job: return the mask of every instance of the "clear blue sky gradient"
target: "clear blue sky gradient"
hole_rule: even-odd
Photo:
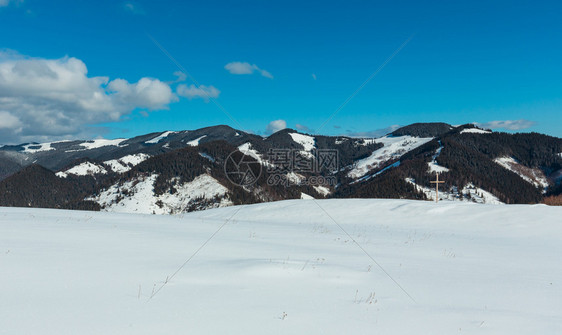
[[[157,39],[201,84],[214,86],[222,92],[217,100],[246,130],[263,134],[268,122],[283,118],[292,129],[298,123],[313,130],[318,128],[338,106],[408,38],[413,35],[412,41],[319,132],[332,135],[373,131],[392,125],[439,121],[454,124],[525,119],[536,123],[525,130],[562,136],[562,10],[561,2],[466,1],[436,1],[429,4],[418,1],[309,1],[160,1],[156,2],[80,1],[26,1],[17,5],[0,8],[0,47],[15,50],[24,55],[44,58],[77,57],[87,65],[90,75],[125,79],[132,82],[146,76],[172,81],[177,68],[148,38],[147,33]],[[155,131],[190,129],[219,124],[237,127],[215,104],[199,99],[190,100],[182,98],[167,110],[150,112],[146,117],[138,109],[118,122],[93,126],[109,130],[105,137],[127,137]],[[274,79],[256,75],[232,75],[223,67],[232,61],[250,62],[270,72]],[[125,3],[132,3],[137,10],[127,10]]]

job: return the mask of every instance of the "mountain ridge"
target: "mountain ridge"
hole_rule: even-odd
[[[364,197],[426,199],[434,198],[430,182],[437,170],[445,181],[440,193],[443,200],[495,203],[537,203],[550,196],[559,196],[561,192],[560,181],[562,173],[562,139],[535,133],[510,134],[493,132],[471,125],[453,126],[443,123],[419,123],[403,127],[381,138],[360,138],[303,134],[290,128],[264,137],[221,125],[186,131],[164,131],[137,136],[129,139],[72,141],[17,145],[0,148],[0,206],[28,206],[114,210],[125,207],[124,199],[135,199],[153,209],[147,213],[175,213],[221,206],[307,197],[324,198],[343,198]],[[233,154],[240,159],[248,156],[249,164],[262,167],[251,185],[235,185],[226,170],[228,157]],[[319,166],[322,152],[337,153],[336,165],[315,170],[294,169],[298,164],[307,163]],[[271,170],[281,167],[273,155],[289,154],[295,167],[280,174]],[[46,182],[46,187],[33,188],[28,185],[26,179]],[[49,196],[49,189],[56,190],[66,196]],[[25,168],[33,165],[46,169]]]

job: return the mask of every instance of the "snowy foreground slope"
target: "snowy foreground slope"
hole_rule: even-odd
[[[312,200],[294,200],[196,212],[182,216],[162,216],[33,209],[0,208],[0,334],[420,334],[562,334],[562,208],[541,206],[497,206],[447,202],[439,203],[396,200],[318,200],[325,212]],[[152,290],[157,290],[231,215],[235,215],[150,301]],[[416,301],[411,300],[330,218],[327,213],[345,229]]]

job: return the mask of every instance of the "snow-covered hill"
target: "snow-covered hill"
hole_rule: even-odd
[[[536,187],[542,189],[544,193],[549,185],[549,183],[547,179],[543,172],[539,169],[532,169],[525,166],[521,164],[511,157],[500,157],[494,160],[494,161],[503,167],[515,173],[528,182],[532,184]]]
[[[518,205],[494,206],[466,203],[389,200],[293,200],[255,205],[223,208],[176,216],[140,215],[0,207],[0,334],[374,334],[560,334],[562,329],[562,269],[559,265],[562,252],[561,207]]]
[[[176,180],[177,185],[173,194],[168,193],[159,195],[155,194],[153,186],[158,176],[157,174],[153,174],[147,177],[140,177],[131,181],[121,184],[115,184],[103,191],[99,195],[87,199],[95,201],[101,205],[104,211],[128,213],[153,214],[177,214],[190,211],[196,209],[204,209],[228,206],[233,204],[226,196],[228,189],[219,183],[217,180],[206,174],[202,174],[190,182],[179,184],[179,180]]]
[[[423,138],[408,136],[400,136],[398,137],[386,136],[376,140],[377,143],[383,143],[383,147],[375,151],[369,156],[356,162],[353,168],[348,172],[348,176],[352,178],[358,178],[363,176],[371,170],[381,167],[381,165],[391,160],[399,159],[404,154],[411,150],[416,148],[432,140],[432,137],[427,138]]]
[[[302,198],[303,194],[317,198],[380,198],[417,199],[432,198],[433,179],[438,172],[445,183],[440,187],[444,199],[492,203],[540,203],[546,197],[559,195],[562,172],[562,139],[539,134],[516,134],[496,133],[466,125],[454,127],[444,123],[421,123],[403,127],[381,138],[358,138],[302,134],[292,129],[284,129],[264,137],[220,125],[193,130],[156,132],[127,139],[53,142],[0,146],[0,205],[118,211],[141,213],[173,213],[219,207],[227,205]],[[259,162],[249,175],[256,177],[242,188],[231,177],[247,175],[246,164],[225,164],[234,160],[228,158],[243,154],[250,160]],[[184,185],[206,175],[213,181],[193,184]]]

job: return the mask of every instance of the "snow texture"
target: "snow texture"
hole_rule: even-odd
[[[123,173],[129,171],[132,167],[137,165],[150,157],[150,155],[142,153],[137,153],[139,154],[134,154],[125,156],[118,159],[109,160],[104,162],[105,164],[109,165],[111,169],[115,172],[119,173]]]
[[[548,179],[541,170],[537,169],[532,169],[525,166],[519,163],[518,161],[511,157],[500,157],[493,160],[497,163],[503,167],[517,174],[523,179],[538,188],[542,189],[544,194],[549,185]]]
[[[397,161],[372,174],[368,174],[350,183],[351,184],[353,184],[366,181],[379,175],[383,173],[392,168],[400,166],[400,161]]]
[[[104,211],[127,213],[160,214],[172,214],[185,212],[195,202],[199,199],[206,199],[211,200],[216,197],[220,198],[219,202],[212,201],[205,208],[221,207],[232,205],[230,201],[224,197],[228,190],[221,184],[217,180],[206,174],[198,176],[192,181],[179,185],[179,181],[175,187],[176,191],[172,194],[168,192],[157,196],[154,192],[154,183],[159,175],[153,174],[147,177],[138,177],[137,179],[126,182],[121,185],[117,184],[113,185],[98,195],[89,199],[97,202],[102,206]]]
[[[403,154],[420,146],[432,140],[434,138],[421,138],[409,136],[391,137],[393,136],[386,136],[376,140],[376,142],[384,144],[384,147],[376,150],[369,156],[356,162],[355,166],[348,172],[348,177],[353,178],[359,178],[365,175],[371,170],[379,167],[384,163],[390,160],[400,158]]]
[[[306,135],[297,133],[289,133],[294,142],[298,143],[304,147],[305,148],[299,152],[305,157],[312,157],[312,152],[315,148],[315,138],[311,136]]]
[[[247,155],[257,160],[260,164],[265,165],[269,164],[262,157],[260,153],[252,147],[251,143],[248,142],[238,146],[238,150],[245,155]]]
[[[440,146],[436,151],[432,158],[432,162],[428,162],[429,170],[430,173],[437,173],[448,172],[449,170],[448,168],[438,165],[437,160],[436,160],[439,156],[443,148],[443,147],[440,140],[439,142]]]
[[[315,138],[311,136],[306,135],[297,133],[289,133],[289,134],[293,140],[294,141],[304,147],[304,151],[308,151],[308,152],[312,151],[315,147]]]
[[[339,145],[344,143],[345,142],[349,140],[346,138],[336,138],[334,142],[335,145]]]
[[[190,146],[198,146],[201,139],[205,138],[208,135],[204,135],[194,140],[187,142],[186,144]]]
[[[326,196],[330,194],[331,192],[329,188],[325,186],[317,185],[312,187],[316,190],[315,191],[324,196]]]
[[[2,334],[246,334],[445,334],[560,334],[562,327],[562,270],[559,259],[562,252],[561,208],[538,205],[477,206],[471,203],[357,199],[296,200],[218,209],[175,216],[139,215],[23,208],[0,208],[0,321]],[[385,274],[365,253],[369,254],[389,275]],[[150,301],[149,296],[167,282]],[[397,282],[415,301],[411,300],[393,280]],[[330,216],[350,235],[345,234]]]
[[[39,144],[27,144],[23,147],[25,153],[35,153],[39,152],[55,150],[56,149],[51,146],[52,143],[43,143]]]
[[[376,143],[377,141],[377,139],[371,138],[363,138],[362,141],[356,141],[355,140],[354,145],[358,146],[357,145],[365,146]]]
[[[489,192],[478,187],[471,183],[467,183],[459,193],[458,187],[452,187],[449,189],[444,189],[441,184],[439,188],[439,200],[452,201],[466,201],[481,204],[491,204],[495,205],[504,204],[495,196]],[[429,199],[434,200],[436,195],[436,191],[434,187],[430,188],[416,184],[414,179],[410,178],[406,178],[406,182],[413,184],[417,190],[423,192]]]
[[[93,140],[81,143],[82,144],[79,145],[88,150],[99,148],[107,146],[121,146],[120,144],[128,139],[116,139],[112,140],[104,139],[96,139],[98,140]]]
[[[77,165],[65,171],[57,172],[56,175],[61,178],[67,178],[69,174],[80,176],[92,175],[101,174],[107,174],[107,170],[102,166],[94,163],[88,162],[84,162]]]
[[[304,200],[310,200],[315,198],[305,193],[301,192],[301,199]]]
[[[466,129],[461,130],[460,134],[467,133],[485,134],[489,134],[493,132],[485,130],[484,130],[476,128],[468,128]]]
[[[158,143],[163,139],[167,137],[171,134],[177,133],[173,131],[167,131],[160,134],[160,135],[150,140],[145,142],[145,143],[150,144],[154,144]]]

